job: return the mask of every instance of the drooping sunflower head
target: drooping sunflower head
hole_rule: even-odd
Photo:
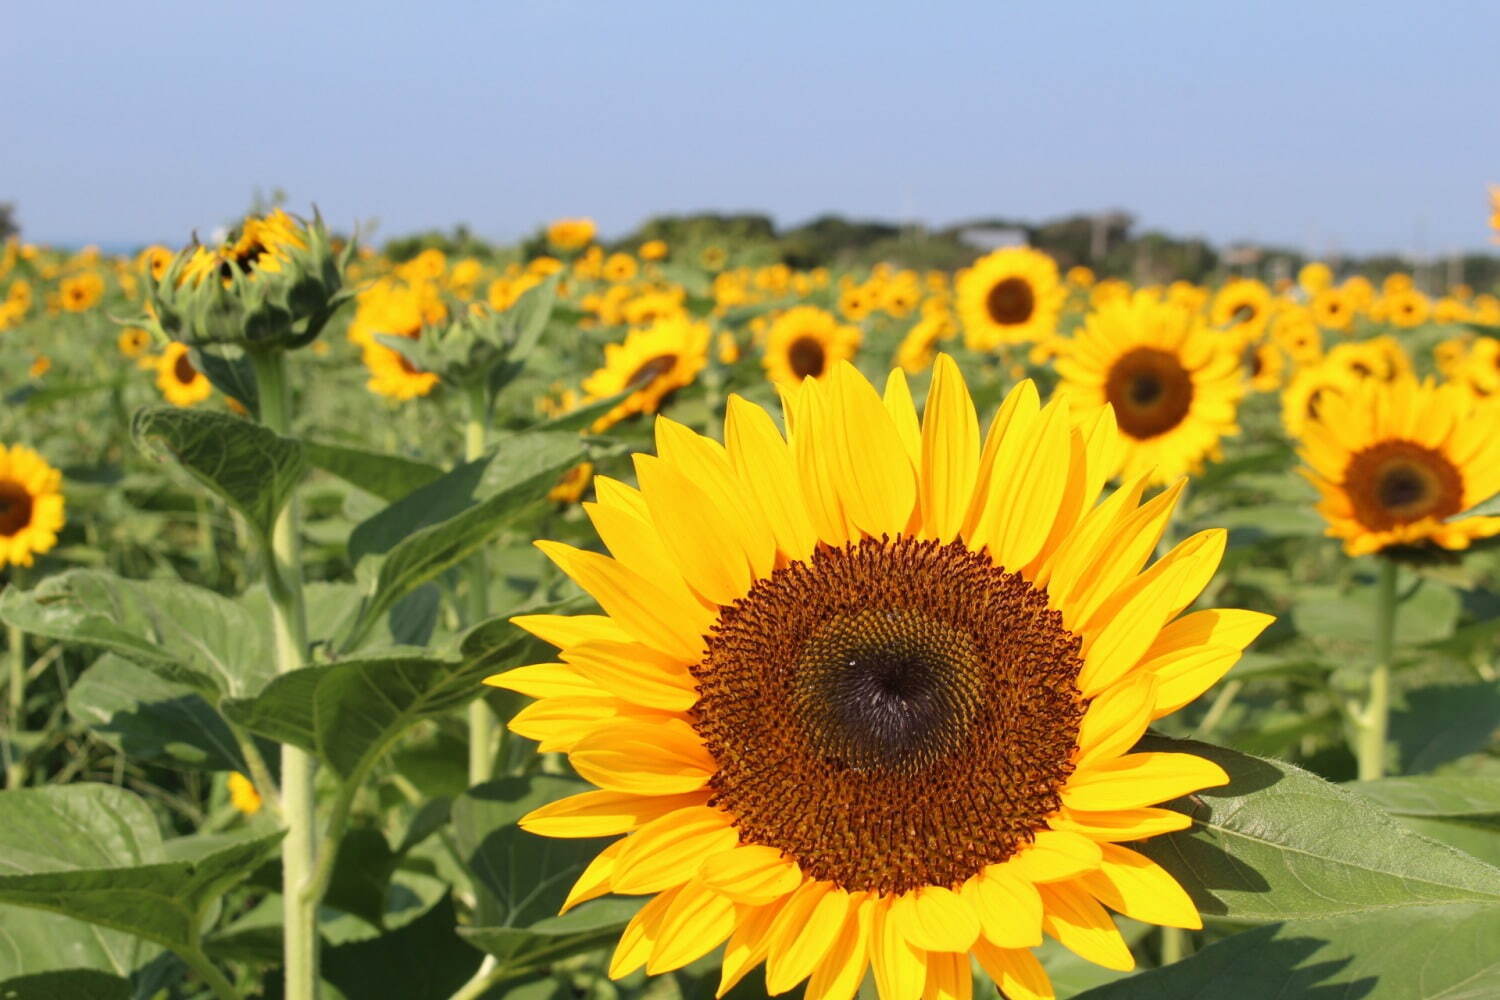
[[[963,326],[966,346],[974,350],[992,350],[1004,344],[1026,342],[1044,338],[1055,332],[1058,313],[1066,296],[1066,290],[1061,283],[1056,263],[1048,255],[1026,247],[1008,247],[991,252],[960,273],[957,282],[957,310]]]
[[[1260,281],[1252,279],[1234,279],[1222,286],[1213,298],[1210,308],[1210,323],[1241,342],[1248,342],[1259,337],[1264,330],[1272,312],[1273,298],[1271,291]]]
[[[1453,386],[1438,386],[1403,377],[1390,383],[1369,379],[1323,401],[1316,419],[1307,422],[1301,433],[1301,454],[1322,497],[1319,509],[1328,522],[1328,534],[1342,539],[1349,555],[1362,555],[1396,546],[1432,544],[1451,550],[1467,549],[1473,540],[1500,534],[1500,517],[1457,516],[1500,491],[1500,436],[1493,433],[1500,416],[1500,401],[1478,399]]]
[[[581,382],[584,392],[592,399],[603,399],[625,391],[631,393],[594,424],[596,430],[603,430],[634,414],[656,412],[665,398],[678,389],[691,384],[707,364],[711,332],[708,325],[680,314],[656,319],[649,327],[630,330],[623,343],[605,345],[605,364]]]
[[[1236,410],[1245,390],[1237,344],[1207,329],[1197,315],[1142,291],[1126,301],[1110,302],[1089,315],[1079,333],[1063,342],[1056,368],[1062,380],[1058,390],[1083,407],[1112,406],[1127,452],[1124,475],[1151,474],[1154,482],[1166,482],[1199,467],[1204,460],[1215,455],[1222,436],[1238,433]]]
[[[156,383],[165,398],[175,406],[190,407],[206,399],[212,394],[212,385],[207,377],[193,365],[187,345],[175,342],[168,345],[156,362]]]
[[[28,567],[33,565],[35,555],[43,554],[53,548],[64,522],[64,499],[61,492],[61,474],[31,448],[18,444],[7,447],[0,444],[0,569],[13,565]]]
[[[806,378],[824,379],[837,362],[852,358],[861,344],[862,334],[858,327],[840,322],[833,314],[814,306],[796,306],[777,317],[768,330],[762,362],[768,378],[780,385],[794,386]]]
[[[764,960],[769,994],[806,981],[813,1000],[850,1000],[870,967],[882,998],[967,994],[971,953],[1007,991],[1046,995],[1046,977],[1030,951],[1048,933],[1087,958],[1120,969],[1133,962],[1104,907],[1163,924],[1200,926],[1191,901],[1162,869],[1119,843],[1185,827],[1190,820],[1155,803],[1227,780],[1217,766],[1185,753],[1128,753],[1150,720],[1179,708],[1219,678],[1270,619],[1248,612],[1209,610],[1178,617],[1212,576],[1225,543],[1222,531],[1194,535],[1148,566],[1181,488],[1140,503],[1144,476],[1099,499],[1122,445],[1107,407],[1077,418],[1063,396],[1042,407],[1030,381],[1010,393],[985,435],[954,361],[940,355],[921,420],[898,370],[882,396],[846,362],[785,392],[787,435],[763,409],[731,396],[722,444],[664,418],[656,421],[657,454],[635,456],[637,488],[600,476],[586,510],[612,557],[546,541],[537,544],[602,605],[604,616],[526,616],[516,623],[560,647],[559,662],[515,669],[489,682],[541,697],[513,719],[511,729],[562,753],[597,789],[541,807],[521,825],[547,837],[628,835],[608,846],[575,885],[568,907],[609,892],[654,895],[623,932],[609,973],[677,969],[725,943],[723,991]]]

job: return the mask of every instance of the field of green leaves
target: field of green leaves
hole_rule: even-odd
[[[147,249],[128,258],[7,243],[0,265],[0,613],[6,631],[0,803],[0,996],[7,1000],[483,998],[930,997],[1244,998],[1255,997],[1481,998],[1500,992],[1500,527],[1500,289],[1424,287],[1407,275],[1363,276],[1309,263],[1293,281],[1227,274],[1213,284],[1140,287],[1021,248],[998,249],[954,274],[899,265],[791,267],[765,245],[600,242],[588,220],[562,220],[523,245],[461,255],[406,246],[399,259],[281,211],[242,221],[219,246]],[[807,698],[829,698],[846,743],[818,743],[816,779],[778,758],[745,790],[736,754],[760,752],[717,728],[736,694],[720,640],[794,570],[900,537],[963,541],[1042,595],[1082,661],[1050,689],[1074,708],[1060,723],[1049,805],[1000,848],[971,833],[943,843],[895,820],[874,848],[901,878],[975,854],[986,865],[893,891],[832,855],[803,851],[804,827],[849,821],[864,805],[741,827],[725,857],[765,851],[764,869],[711,864],[708,834],[657,822],[670,802],[733,822],[785,781],[889,781],[946,823],[970,797],[965,783],[930,786],[834,678]],[[874,656],[905,712],[927,685],[987,684],[989,638],[886,637],[885,626],[844,616],[840,664]],[[1228,779],[1131,778],[1085,799],[1092,738]],[[922,701],[898,735],[970,761],[1013,731],[966,729]],[[800,556],[777,505],[790,479],[814,511]],[[1236,639],[1212,636],[1208,607],[1263,613]],[[1090,682],[1106,646],[1140,684]],[[671,661],[650,636],[685,632],[707,644]],[[969,886],[990,868],[1012,871],[1013,897]],[[966,490],[948,531],[937,528],[948,488]],[[1096,498],[1142,514],[1087,520]],[[909,580],[901,594],[881,609],[927,608]],[[1077,596],[1117,572],[1119,593]],[[786,654],[823,685],[801,644]]]

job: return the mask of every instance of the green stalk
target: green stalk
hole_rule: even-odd
[[[468,710],[469,742],[469,785],[473,786],[489,780],[493,775],[498,727],[496,718],[481,695],[470,703]],[[482,457],[485,451],[488,410],[487,389],[481,381],[466,389],[465,461],[473,461]],[[484,554],[481,550],[471,556],[466,566],[468,611],[468,624],[473,626],[488,614],[487,573]]]
[[[317,900],[308,893],[316,863],[316,822],[315,761],[311,754],[289,744],[281,745],[281,808],[287,834],[283,844],[283,878],[285,993],[287,1000],[315,1000],[319,989],[317,916]],[[308,644],[305,607],[302,590],[299,505],[295,494],[277,516],[265,561],[265,575],[272,602],[272,622],[278,674],[303,668]],[[262,423],[274,432],[287,434],[291,423],[291,405],[283,353],[274,351],[251,352],[257,375]]]
[[[9,653],[8,719],[14,733],[23,730],[24,722],[26,681],[25,635],[22,629],[12,624],[7,626],[7,646]]]
[[[1396,608],[1396,588],[1397,566],[1393,559],[1379,559],[1375,615],[1375,663],[1369,678],[1367,700],[1358,719],[1356,752],[1359,780],[1378,780],[1384,776],[1390,704],[1390,676],[1393,654]]]

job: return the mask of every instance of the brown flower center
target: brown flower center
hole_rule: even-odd
[[[811,336],[801,336],[792,341],[787,350],[787,363],[799,380],[808,377],[820,377],[826,368],[826,352],[821,341]]]
[[[1346,469],[1344,484],[1359,522],[1370,530],[1382,531],[1430,517],[1442,519],[1462,511],[1463,479],[1456,467],[1441,453],[1411,441],[1392,440],[1379,443],[1354,455]]]
[[[924,885],[957,886],[988,865],[1004,861],[1030,840],[1058,807],[1085,704],[1077,691],[1080,641],[1047,605],[1047,594],[958,542],[947,544],[904,538],[864,540],[838,549],[826,546],[757,582],[746,596],[721,612],[700,667],[694,725],[719,767],[711,782],[715,804],[734,816],[743,841],[778,847],[812,878],[829,880],[850,891],[903,892]]]
[[[996,324],[1011,325],[1024,323],[1030,319],[1035,309],[1035,293],[1029,281],[1018,277],[1010,277],[999,281],[991,287],[986,297],[986,307],[990,317]]]
[[[183,385],[191,384],[197,376],[198,372],[191,362],[188,353],[184,351],[174,362],[173,371],[174,378]]]
[[[1131,350],[1117,359],[1110,369],[1105,386],[1106,397],[1112,405],[1121,431],[1137,439],[1145,439],[1165,433],[1179,425],[1191,409],[1194,392],[1191,376],[1174,353],[1156,348],[1142,347]]]
[[[0,536],[9,537],[16,535],[31,523],[33,508],[33,500],[31,494],[21,483],[7,480],[0,480]]]
[[[650,358],[636,369],[626,381],[626,388],[633,389],[644,387],[672,370],[677,362],[677,356],[673,354],[662,354]]]

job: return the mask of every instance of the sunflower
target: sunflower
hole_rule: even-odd
[[[1293,362],[1300,366],[1317,363],[1323,356],[1322,338],[1317,324],[1308,308],[1294,307],[1279,313],[1272,322],[1270,330],[1271,337]]]
[[[795,385],[806,377],[821,378],[826,376],[836,362],[852,358],[862,342],[862,333],[858,327],[840,323],[838,318],[824,310],[813,306],[797,306],[780,315],[769,328],[762,362],[768,378],[780,385]]]
[[[649,261],[658,261],[666,258],[669,251],[667,243],[659,239],[651,239],[640,245],[638,252],[642,260]]]
[[[1413,288],[1402,288],[1386,294],[1381,305],[1382,314],[1393,324],[1402,328],[1410,328],[1418,326],[1427,321],[1431,313],[1431,304],[1426,296]]]
[[[939,340],[952,336],[956,327],[950,313],[943,310],[929,310],[909,329],[898,346],[895,363],[909,374],[915,374],[925,370],[932,365],[936,346]]]
[[[582,249],[592,242],[597,232],[597,226],[591,218],[569,218],[554,221],[546,228],[546,239],[551,246],[560,251],[574,251]]]
[[[102,297],[105,289],[104,279],[98,274],[90,272],[63,279],[60,287],[61,307],[70,312],[84,312],[96,305]]]
[[[227,780],[227,789],[231,804],[236,810],[245,815],[252,816],[259,812],[262,807],[262,799],[252,780],[240,772],[231,772]]]
[[[144,353],[151,343],[151,335],[145,330],[138,327],[125,327],[117,337],[117,347],[124,356],[135,359]]]
[[[187,345],[175,342],[170,344],[156,361],[156,384],[168,401],[174,405],[184,407],[192,406],[208,398],[212,392],[212,386],[208,379],[193,366]]]
[[[40,354],[35,356],[28,369],[29,378],[36,379],[41,377],[51,370],[52,364],[50,357],[44,354]]]
[[[290,250],[306,248],[306,228],[284,210],[276,209],[265,216],[250,216],[244,219],[234,239],[213,250],[199,245],[193,249],[179,279],[181,284],[198,284],[214,274],[227,286],[232,283],[236,272],[252,278],[261,273],[273,274],[283,271]]]
[[[1304,265],[1298,272],[1297,283],[1302,290],[1310,295],[1314,295],[1331,287],[1333,282],[1333,272],[1329,265],[1320,261],[1313,261]]]
[[[627,396],[594,424],[595,431],[603,430],[636,413],[655,413],[666,397],[677,389],[692,383],[707,364],[710,335],[709,325],[681,316],[668,316],[655,321],[649,327],[630,330],[623,343],[605,345],[605,365],[583,380],[582,388],[590,399],[599,399],[630,391]]]
[[[1247,347],[1242,356],[1245,375],[1251,389],[1257,392],[1277,392],[1282,386],[1285,365],[1281,351],[1275,343],[1267,342]]]
[[[395,400],[404,401],[428,395],[435,389],[441,380],[439,374],[421,370],[399,351],[375,341],[365,346],[362,352],[362,360],[370,376],[366,387],[373,393]]]
[[[560,662],[519,668],[487,682],[541,698],[514,718],[511,729],[560,752],[598,789],[551,803],[521,819],[523,829],[554,838],[628,835],[606,847],[575,884],[565,907],[611,892],[654,896],[624,929],[608,973],[669,972],[725,944],[720,994],[764,961],[767,994],[779,994],[806,980],[809,1000],[851,1000],[869,968],[885,1000],[970,996],[970,955],[1014,998],[1052,995],[1032,950],[1046,933],[1089,960],[1127,970],[1134,960],[1105,908],[1167,926],[1201,927],[1194,904],[1165,871],[1121,843],[1189,827],[1191,820],[1156,803],[1228,780],[1218,765],[1184,752],[1128,752],[1150,721],[1178,709],[1219,679],[1271,619],[1249,611],[1205,610],[1178,617],[1215,572],[1226,538],[1218,529],[1190,536],[1144,572],[1180,493],[1179,485],[1142,506],[1139,476],[1095,505],[1118,442],[1107,408],[1079,426],[1062,398],[1043,408],[1029,380],[1006,398],[982,445],[976,413],[955,362],[940,356],[920,425],[903,374],[892,373],[884,400],[848,362],[787,391],[789,441],[762,409],[731,396],[723,446],[665,418],[657,421],[658,455],[635,456],[639,489],[599,476],[588,513],[615,558],[548,541],[537,545],[604,606],[605,616],[524,616],[516,624],[561,647]]]
[[[1062,380],[1058,391],[1072,397],[1076,405],[1091,407],[1112,404],[1126,447],[1124,476],[1150,475],[1153,482],[1166,482],[1201,466],[1204,459],[1216,456],[1221,436],[1238,433],[1235,411],[1244,391],[1238,346],[1206,328],[1199,316],[1140,291],[1128,301],[1111,303],[1088,315],[1080,332],[1065,342],[1055,368]]]
[[[1346,288],[1327,288],[1314,294],[1311,301],[1310,308],[1317,325],[1325,329],[1337,331],[1347,331],[1352,324],[1356,310],[1355,298]]]
[[[961,272],[957,280],[957,310],[964,329],[965,344],[972,350],[989,351],[1002,345],[1043,339],[1055,331],[1057,316],[1066,292],[1060,282],[1056,262],[1044,253],[1026,247],[1010,247],[997,250],[975,261],[973,265]]]
[[[1262,282],[1252,279],[1236,279],[1228,282],[1215,294],[1210,307],[1210,323],[1245,343],[1255,339],[1263,332],[1271,314],[1273,301],[1271,292]]]
[[[9,565],[31,567],[35,555],[45,553],[55,546],[58,532],[64,523],[64,499],[60,491],[61,474],[31,448],[19,444],[8,447],[0,444],[0,570]]]
[[[1492,433],[1500,414],[1500,402],[1477,399],[1458,388],[1403,378],[1392,382],[1366,381],[1345,395],[1330,397],[1301,432],[1301,455],[1322,498],[1318,508],[1328,522],[1328,535],[1343,539],[1346,553],[1357,556],[1392,547],[1431,543],[1449,550],[1467,549],[1473,540],[1500,534],[1500,516],[1457,516],[1500,491],[1500,437]]]
[[[1344,369],[1353,379],[1376,379],[1382,381],[1390,381],[1412,375],[1411,362],[1398,342],[1393,337],[1383,336],[1364,341],[1340,343],[1327,353],[1326,364]]]
[[[602,267],[602,275],[606,281],[617,284],[634,280],[638,271],[638,265],[636,259],[627,253],[614,253],[607,257]]]
[[[1325,362],[1299,369],[1282,393],[1282,421],[1288,435],[1294,438],[1298,437],[1308,422],[1319,418],[1324,401],[1349,391],[1360,381],[1345,368]]]

